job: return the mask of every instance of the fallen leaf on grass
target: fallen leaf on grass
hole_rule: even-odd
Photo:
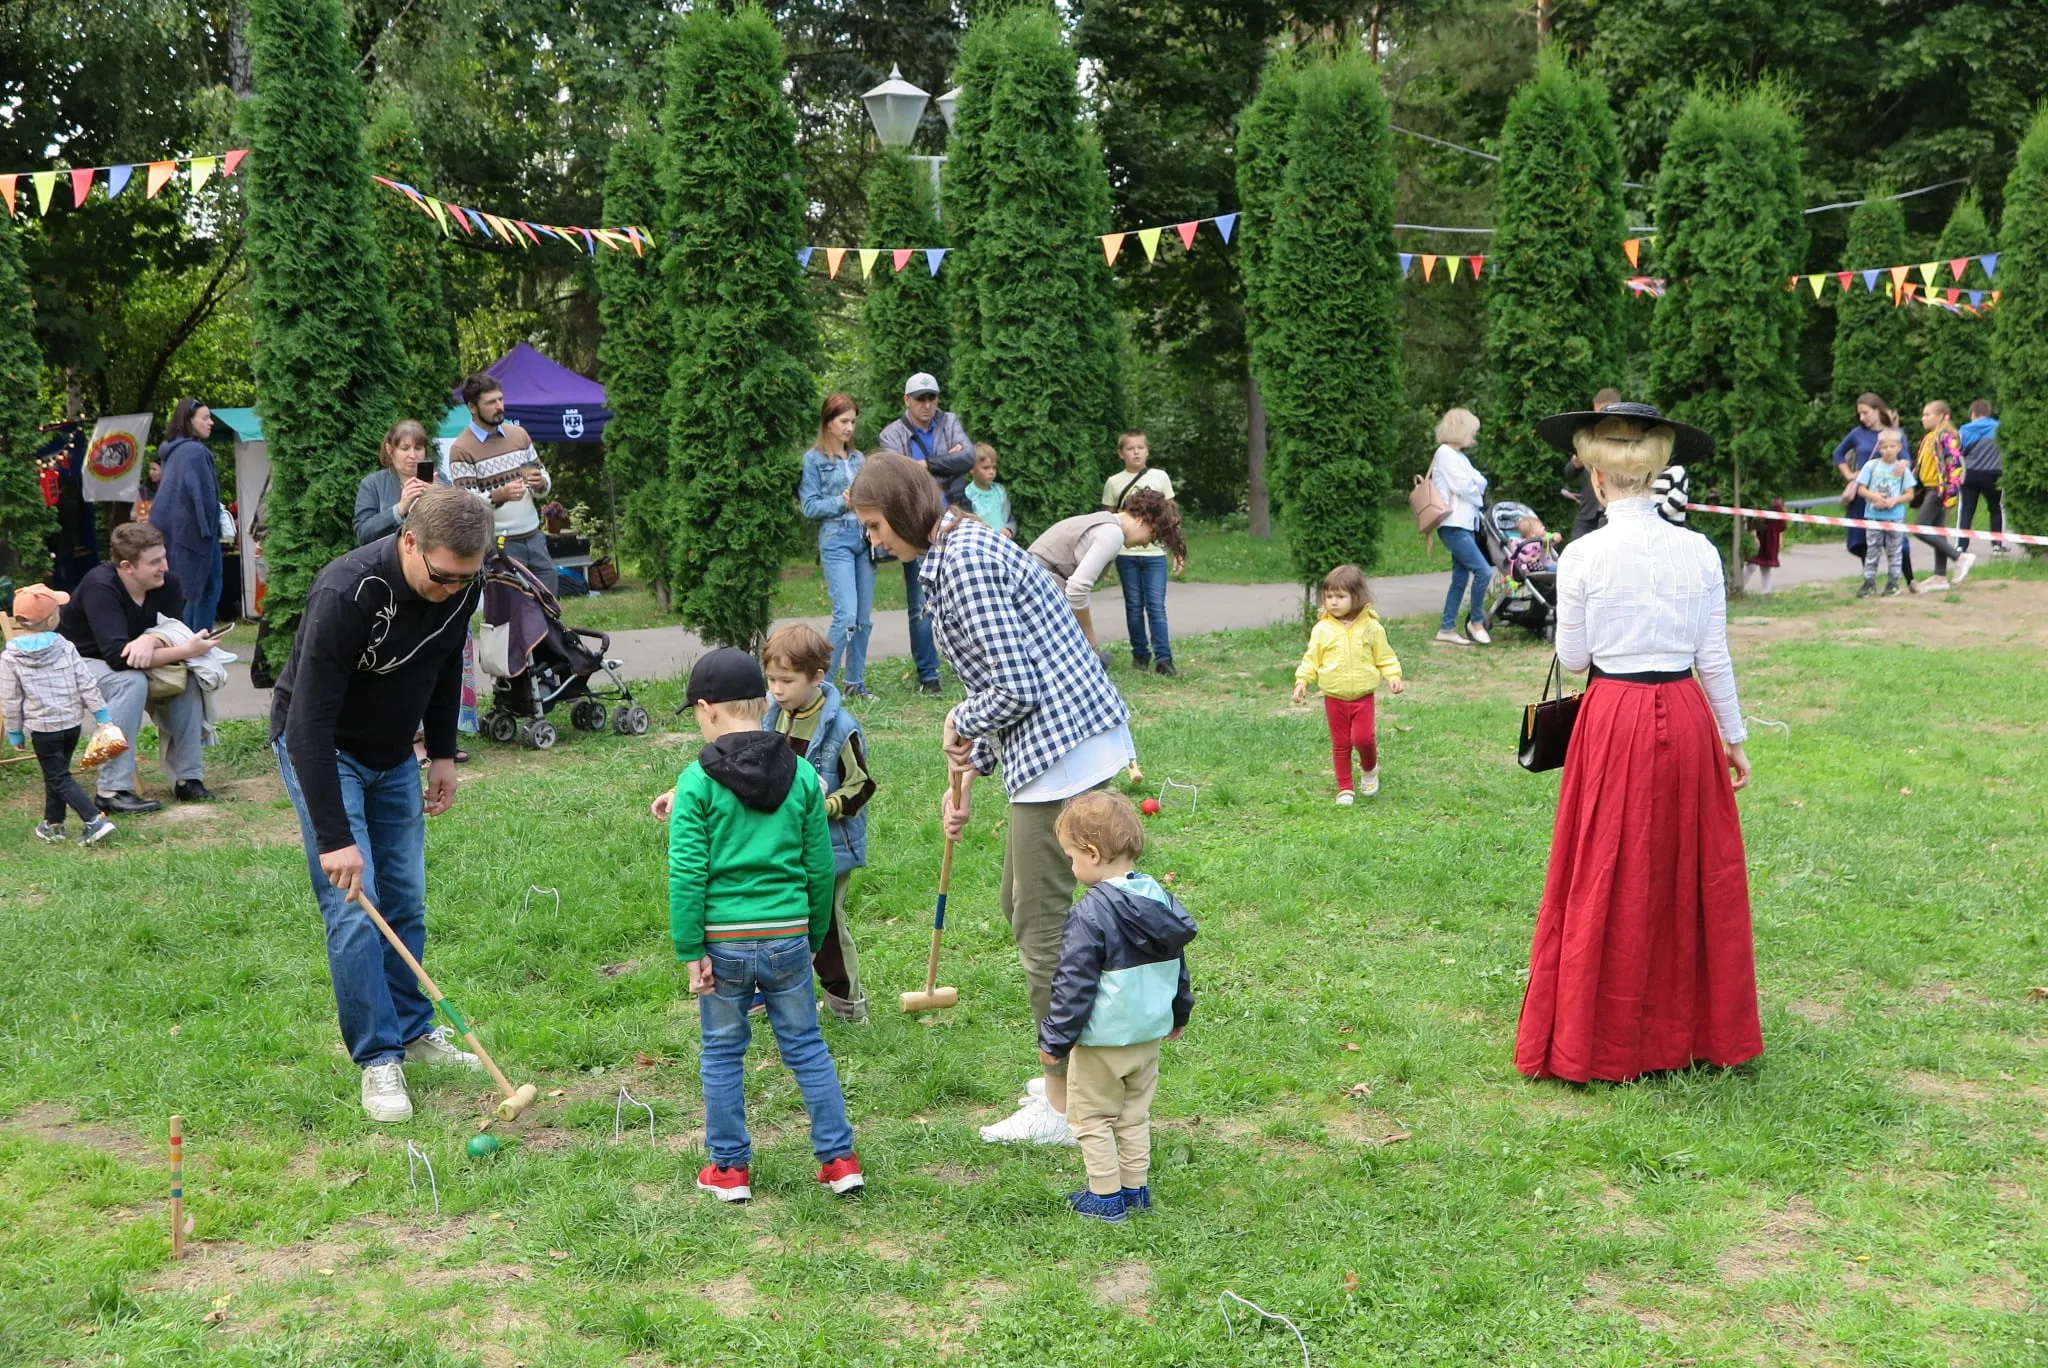
[[[1444,965],[1454,965],[1458,961],[1453,957],[1445,957],[1440,959],[1440,963]]]
[[[550,1098],[558,1098],[566,1095],[566,1089],[556,1088],[548,1091],[546,1095]]]
[[[1998,1075],[1999,1081],[2006,1082],[2010,1082],[2014,1081],[2014,1077],[2010,1072],[2000,1071]]]
[[[1343,1290],[1347,1295],[1356,1293],[1360,1284],[1359,1275],[1353,1270],[1346,1270],[1343,1279]]]
[[[1338,1034],[1350,1034],[1354,1033],[1355,1027],[1348,1025],[1338,1027]]]
[[[1912,790],[1910,787],[1902,786],[1899,791],[1902,796],[1911,796]]]
[[[322,1268],[316,1271],[322,1276],[333,1276],[336,1271],[332,1268]]]
[[[569,1252],[564,1250],[551,1249],[547,1251],[550,1258],[557,1260],[566,1260],[569,1256]]]
[[[2027,1000],[2038,1001],[2048,1000],[2048,986],[2035,986],[2029,988],[2024,995]]]
[[[1382,1137],[1374,1143],[1384,1146],[1409,1141],[1412,1137],[1410,1132],[1398,1131]]]
[[[671,1065],[675,1062],[672,1057],[654,1055],[644,1052],[636,1052],[635,1059],[636,1066],[642,1068],[648,1068]]]
[[[1348,1052],[1361,1052],[1361,1046],[1355,1042],[1347,1041],[1342,1042],[1342,1048]]]
[[[168,1030],[168,1034],[175,1036],[180,1035],[180,1027],[177,1025],[172,1025]]]
[[[79,1332],[82,1336],[90,1336],[95,1335],[98,1331],[99,1327],[95,1324],[80,1327]],[[204,1319],[212,1320],[214,1316],[210,1315]]]
[[[216,1309],[205,1313],[202,1317],[203,1323],[216,1324],[225,1322],[228,1318],[226,1310]]]
[[[1365,1082],[1358,1082],[1345,1089],[1344,1095],[1351,1098],[1358,1099],[1370,1098],[1373,1094],[1373,1090],[1370,1084]]]

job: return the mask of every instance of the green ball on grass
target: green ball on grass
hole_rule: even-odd
[[[496,1137],[488,1133],[480,1133],[471,1137],[467,1144],[467,1152],[472,1157],[483,1158],[497,1153],[501,1146]]]

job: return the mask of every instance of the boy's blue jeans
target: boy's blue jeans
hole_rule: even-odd
[[[1171,562],[1169,556],[1142,556],[1120,555],[1115,560],[1124,602],[1133,663],[1170,662],[1172,658],[1166,615],[1166,596]]]
[[[748,1011],[757,988],[765,999],[768,1019],[783,1061],[797,1079],[811,1124],[813,1150],[821,1164],[853,1153],[854,1140],[838,1075],[820,1031],[812,978],[812,955],[808,938],[796,937],[767,941],[726,943],[707,947],[715,982],[713,992],[699,997],[701,1033],[700,1072],[705,1100],[707,1141],[713,1164],[731,1169],[749,1166],[752,1146],[745,1122],[744,1059],[751,1038]]]
[[[432,1028],[434,1007],[420,990],[414,976],[360,907],[349,902],[320,869],[318,845],[300,785],[281,737],[273,745],[285,791],[298,815],[313,891],[326,927],[327,954],[341,1031],[352,1060],[359,1066],[402,1061],[405,1046]],[[364,859],[362,889],[414,956],[423,960],[425,882],[423,793],[420,773],[411,756],[393,770],[375,771],[345,753],[336,753],[342,792],[352,836]]]

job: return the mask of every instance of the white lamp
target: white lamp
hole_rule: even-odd
[[[928,93],[902,78],[899,66],[892,66],[889,79],[864,94],[862,98],[879,139],[886,148],[897,149],[910,147],[930,97]]]
[[[937,103],[949,133],[954,126],[957,102],[961,93],[960,88],[956,86],[938,97]]]

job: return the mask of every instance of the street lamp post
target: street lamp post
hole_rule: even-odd
[[[885,148],[893,150],[907,149],[912,143],[925,110],[931,99],[928,93],[902,77],[899,66],[893,64],[889,79],[865,93],[862,99],[879,140]],[[944,155],[911,155],[911,159],[926,164],[929,168],[935,204],[939,194]],[[949,131],[952,127],[959,90],[955,88],[940,96],[937,103]]]

